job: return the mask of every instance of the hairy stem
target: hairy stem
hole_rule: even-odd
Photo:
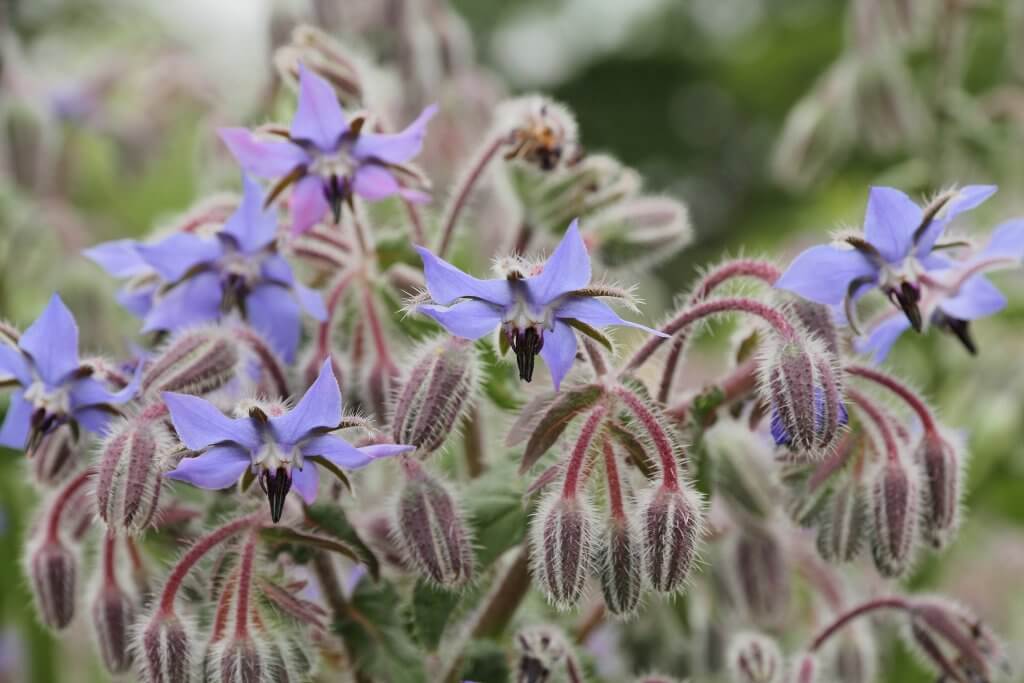
[[[238,640],[248,637],[249,617],[251,612],[250,603],[250,597],[252,585],[253,569],[257,537],[256,533],[250,533],[243,548],[238,578],[238,594],[235,624],[235,635]]]
[[[66,484],[56,495],[55,500],[48,517],[47,526],[47,543],[59,543],[59,537],[61,518],[66,510],[68,505],[75,497],[76,493],[95,475],[95,470],[90,468],[81,472]]]
[[[812,642],[807,651],[814,653],[819,649],[836,633],[848,624],[861,616],[883,609],[893,609],[907,611],[911,609],[910,603],[901,597],[877,598],[850,609],[838,616],[834,621],[823,629]]]
[[[466,204],[472,190],[483,175],[485,170],[501,148],[506,144],[507,136],[503,135],[496,135],[492,141],[486,146],[463,180],[445,212],[444,225],[437,251],[438,258],[444,258],[449,250],[456,225],[459,217]]]
[[[656,448],[661,464],[662,486],[671,491],[676,491],[679,487],[677,464],[670,439],[657,418],[639,398],[627,389],[620,387],[616,390],[616,394],[624,402],[650,436]]]
[[[937,431],[937,426],[934,416],[929,408],[916,393],[903,383],[884,372],[862,365],[846,365],[845,370],[848,374],[865,379],[885,388],[905,402],[917,415],[920,420],[925,431],[932,432]]]
[[[567,499],[574,498],[578,491],[580,476],[584,469],[585,462],[591,445],[597,436],[608,409],[600,403],[589,415],[579,435],[566,468],[563,490],[563,497]]]
[[[886,455],[889,461],[895,461],[898,457],[899,450],[898,443],[889,418],[882,409],[870,397],[850,388],[847,392],[848,398],[874,423],[878,430],[886,450]]]

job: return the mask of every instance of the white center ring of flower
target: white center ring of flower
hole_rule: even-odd
[[[31,384],[24,394],[24,398],[36,408],[42,408],[47,414],[64,415],[70,413],[70,395],[66,387],[62,386],[52,390],[48,389],[44,382],[38,380]]]

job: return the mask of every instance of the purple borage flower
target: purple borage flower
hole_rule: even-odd
[[[197,456],[184,459],[165,476],[207,489],[222,489],[235,483],[248,472],[259,481],[268,498],[272,517],[275,522],[280,519],[287,494],[293,485],[308,504],[315,500],[318,488],[318,464],[329,468],[359,469],[378,458],[414,450],[413,446],[386,444],[357,448],[329,432],[338,428],[342,418],[342,401],[339,387],[328,359],[324,363],[316,380],[294,408],[287,410],[282,404],[252,404],[246,417],[231,419],[206,400],[189,395],[166,392],[163,396],[178,436],[188,449],[202,452]]]
[[[421,247],[416,247],[423,261],[427,287],[431,301],[417,306],[417,310],[433,318],[452,334],[469,339],[478,339],[500,326],[505,340],[516,355],[520,378],[531,382],[535,355],[540,354],[548,365],[556,390],[575,360],[577,344],[573,326],[588,334],[596,333],[594,329],[610,325],[623,325],[638,328],[659,336],[668,336],[645,326],[624,320],[597,297],[604,295],[601,289],[587,289],[591,279],[589,255],[578,229],[578,221],[574,220],[539,274],[528,277],[514,270],[504,279],[480,280],[465,273]]]
[[[976,253],[962,261],[951,261],[947,267],[927,273],[921,278],[925,285],[919,305],[924,322],[955,335],[971,354],[978,352],[968,327],[971,321],[997,313],[1007,306],[1007,299],[984,274],[989,271],[1019,265],[1024,261],[1024,218],[1002,224],[994,230],[987,245]],[[912,326],[905,316],[888,315],[874,325],[865,338],[858,339],[855,345],[858,351],[872,354],[876,362],[882,362],[897,339]]]
[[[255,329],[266,336],[277,351],[290,363],[294,358],[301,331],[300,308],[319,321],[326,319],[326,310],[319,294],[297,281],[288,262],[277,251],[277,217],[274,208],[263,208],[264,196],[259,184],[243,175],[244,194],[241,204],[214,236],[177,232],[152,245],[123,239],[84,250],[84,254],[116,277],[150,276],[158,282],[142,290],[122,291],[118,301],[144,320],[142,331],[174,331],[190,325],[217,320],[226,312],[237,309]]]
[[[110,418],[118,412],[113,406],[124,403],[133,397],[138,387],[138,378],[120,391],[112,392],[92,376],[92,367],[81,364],[78,355],[78,328],[73,316],[58,295],[54,294],[41,316],[22,334],[16,348],[0,342],[0,373],[11,377],[0,381],[0,386],[11,385],[18,387],[12,395],[4,423],[0,429],[0,444],[11,448],[32,450],[42,436],[60,424],[68,422],[94,432],[102,431]]]
[[[219,135],[245,171],[262,178],[277,179],[271,199],[293,182],[290,200],[293,233],[303,233],[323,218],[330,208],[337,223],[343,201],[348,201],[354,193],[372,202],[398,194],[412,201],[425,201],[429,198],[422,192],[402,186],[395,173],[415,177],[416,173],[402,166],[420,153],[428,122],[437,110],[436,106],[427,107],[405,130],[395,134],[362,133],[364,118],[347,119],[331,86],[324,79],[300,65],[298,106],[289,131],[283,140],[261,139],[245,128],[223,128]]]
[[[996,186],[967,186],[959,190],[945,193],[923,209],[902,192],[892,188],[874,187],[870,190],[864,225],[864,235],[847,237],[842,246],[820,245],[801,252],[774,286],[791,291],[812,301],[828,305],[846,304],[849,322],[855,323],[851,302],[874,287],[878,287],[903,311],[914,330],[921,331],[923,324],[919,303],[922,297],[922,277],[932,270],[949,268],[950,261],[934,252],[946,246],[936,243],[955,216],[978,206],[996,191]]]

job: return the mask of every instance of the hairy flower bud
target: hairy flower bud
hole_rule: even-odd
[[[873,637],[870,629],[862,622],[858,622],[845,629],[839,636],[832,652],[832,668],[834,679],[837,683],[872,683],[876,681],[877,659]]]
[[[706,432],[704,437],[709,461],[712,465],[715,491],[722,494],[730,504],[730,508],[757,519],[765,519],[772,513],[779,498],[778,486],[774,478],[774,472],[768,467],[772,464],[773,453],[763,439],[738,422],[723,420]]]
[[[802,298],[796,298],[790,305],[790,309],[799,320],[806,331],[822,342],[826,351],[836,357],[840,355],[839,338],[835,322],[835,315],[830,307]]]
[[[587,233],[597,236],[597,254],[601,261],[611,267],[647,267],[670,258],[692,242],[693,232],[686,205],[673,198],[653,196],[641,196],[616,202],[594,215],[588,223]]]
[[[820,555],[826,560],[836,562],[849,562],[856,558],[862,547],[868,523],[868,510],[867,499],[859,482],[853,476],[847,476],[838,484],[822,510],[817,535],[817,547]]]
[[[169,451],[163,426],[158,422],[141,416],[122,423],[113,429],[101,448],[96,486],[96,502],[99,515],[108,527],[116,531],[133,535],[141,533],[150,525],[157,510],[162,482],[163,454]]]
[[[594,531],[593,513],[589,500],[579,495],[567,498],[559,491],[552,491],[542,501],[531,524],[531,531],[533,575],[540,584],[549,601],[559,609],[570,609],[580,600],[591,563]]]
[[[733,637],[727,657],[730,674],[734,683],[780,683],[783,673],[783,660],[781,652],[775,640],[757,633],[744,632]]]
[[[882,575],[889,577],[899,576],[906,572],[913,560],[918,538],[921,503],[921,491],[919,477],[915,467],[901,453],[899,457],[889,458],[877,469],[870,484],[872,539],[872,549],[875,566]]]
[[[530,95],[506,101],[498,108],[499,130],[509,131],[507,159],[517,159],[546,171],[551,171],[567,160],[574,160],[578,153],[578,128],[575,118],[567,107],[544,96]]]
[[[642,589],[642,561],[643,557],[640,538],[634,522],[628,518],[609,520],[607,535],[604,543],[597,546],[595,565],[599,572],[602,591],[606,607],[610,613],[619,616],[630,616],[638,608]]]
[[[278,680],[268,658],[266,647],[252,637],[243,636],[220,640],[212,646],[210,656],[212,664],[208,671],[208,680],[212,683],[261,683],[268,680]]]
[[[473,576],[474,562],[470,532],[462,512],[446,486],[438,479],[431,475],[417,462],[409,458],[403,458],[402,464],[407,480],[397,495],[397,507],[394,528],[397,543],[402,547],[409,563],[416,567],[423,576],[443,586],[455,587],[464,585]]]
[[[325,32],[313,26],[302,24],[294,28],[289,43],[278,48],[274,53],[273,62],[282,80],[294,88],[298,89],[298,73],[300,64],[325,79],[331,86],[345,107],[356,107],[363,103],[363,87],[356,59],[350,55],[345,47]]]
[[[563,633],[557,627],[544,624],[525,628],[516,633],[514,641],[519,656],[516,680],[519,683],[544,683],[549,680],[553,672],[564,664],[565,668],[574,674],[569,680],[580,680],[580,668],[572,649]]]
[[[79,466],[81,458],[81,449],[71,426],[65,422],[43,436],[31,454],[30,467],[34,481],[41,487],[54,487],[64,482]]]
[[[241,356],[237,342],[221,330],[214,327],[205,327],[184,332],[171,340],[147,366],[142,378],[142,391],[145,396],[156,396],[166,391],[198,395],[206,394],[222,387],[236,376]]]
[[[113,674],[123,673],[129,669],[133,661],[133,655],[130,645],[131,632],[136,616],[136,603],[133,597],[119,587],[116,582],[103,581],[93,597],[91,612],[93,630],[103,663],[109,672]]]
[[[771,427],[776,443],[787,446],[811,458],[818,458],[832,446],[848,418],[842,402],[840,385],[834,365],[835,359],[814,340],[807,342],[786,342],[779,345],[761,365],[761,388],[773,410]]]
[[[441,447],[473,402],[480,375],[479,360],[471,341],[453,336],[446,336],[427,343],[420,349],[412,366],[404,378],[404,383],[394,407],[392,422],[394,442],[413,445],[423,454],[432,453]]]
[[[947,438],[939,432],[932,430],[924,433],[915,455],[915,460],[924,478],[924,485],[922,498],[923,512],[921,523],[922,536],[935,548],[941,548],[947,545],[957,531],[960,521],[960,501],[963,489],[963,461],[962,440],[953,435]]]
[[[735,600],[746,615],[757,624],[772,626],[782,623],[786,617],[790,601],[790,589],[789,572],[780,540],[770,529],[755,527],[741,528],[728,549],[727,566],[731,580]]]
[[[662,485],[646,491],[639,504],[641,533],[643,538],[645,579],[654,590],[665,593],[672,593],[684,587],[697,554],[697,545],[702,534],[703,520],[702,502],[698,494],[687,487],[674,489]]]
[[[141,676],[145,683],[188,683],[192,677],[192,656],[196,649],[194,638],[186,623],[172,613],[169,614],[158,610],[153,616],[139,636],[136,648],[141,665]]]
[[[74,617],[77,598],[78,558],[73,550],[56,538],[45,538],[30,549],[27,561],[27,573],[30,580],[30,587],[37,607],[37,611],[44,625],[55,630],[65,629]]]
[[[811,653],[804,653],[795,657],[791,664],[791,671],[790,680],[794,683],[817,683],[819,676],[819,663],[815,655]]]
[[[923,663],[931,668],[944,680],[989,681],[1009,674],[1009,665],[1004,645],[988,626],[963,606],[942,598],[929,596],[915,600],[909,615],[906,634],[910,643]]]

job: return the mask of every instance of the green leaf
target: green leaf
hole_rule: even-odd
[[[465,500],[476,545],[476,557],[480,570],[485,569],[510,548],[522,542],[527,524],[527,514],[522,496],[522,480],[512,471],[513,463],[509,460],[493,465],[485,475],[473,481],[465,492]]]
[[[342,469],[328,459],[322,456],[305,456],[310,460],[323,467],[337,478],[343,484],[350,494],[354,492],[349,479]]]
[[[357,555],[359,561],[363,563],[374,580],[379,579],[380,569],[379,562],[372,550],[364,543],[348,520],[343,508],[335,503],[322,502],[306,507],[306,513],[308,518],[322,530],[343,541],[351,547]]]
[[[432,652],[437,650],[444,631],[461,597],[458,593],[443,590],[433,586],[420,578],[414,589],[412,599],[412,612],[415,635],[420,644]]]
[[[302,533],[286,527],[275,526],[262,529],[260,533],[263,538],[273,543],[293,544],[317,548],[341,554],[357,562],[362,561],[356,550],[342,542],[329,538]]]
[[[415,645],[404,628],[399,610],[400,598],[394,586],[385,582],[372,583],[363,581],[358,584],[350,602],[348,613],[337,620],[333,626],[335,632],[344,639],[358,669],[375,680],[387,681],[391,683],[426,683],[422,652]]]
[[[459,680],[482,681],[509,681],[513,673],[509,670],[508,659],[504,650],[498,643],[488,640],[475,640],[470,642],[465,652]]]
[[[598,330],[582,321],[570,318],[562,320],[572,327],[601,344],[611,353],[613,349],[610,339]]]
[[[538,423],[525,448],[519,471],[524,474],[553,445],[575,417],[596,403],[604,394],[604,387],[593,383],[577,389],[564,391],[551,405]]]

